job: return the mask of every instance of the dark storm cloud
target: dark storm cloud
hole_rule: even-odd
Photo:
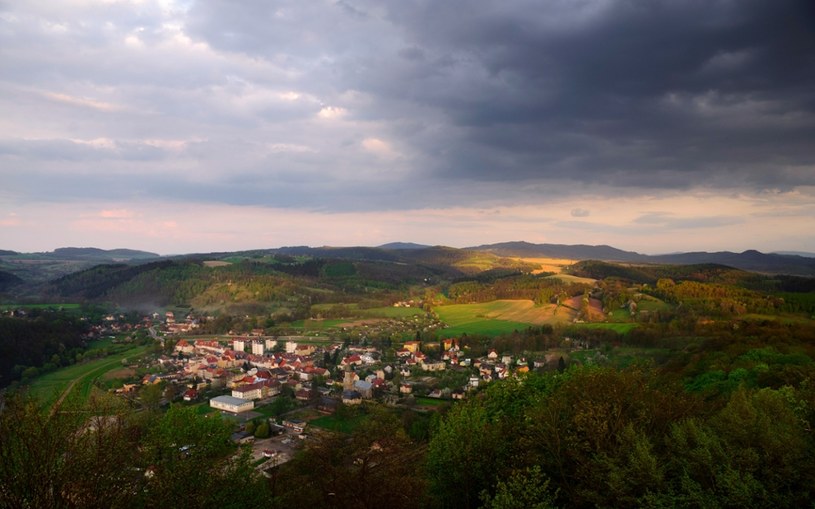
[[[603,196],[677,189],[764,190],[815,184],[815,3],[803,1],[449,0],[233,1],[164,2],[0,3],[0,55],[7,71],[0,85],[6,132],[0,136],[0,155],[8,168],[19,163],[46,179],[49,171],[77,184],[60,187],[91,195],[98,178],[89,168],[100,166],[124,183],[104,187],[104,194],[141,193],[190,200],[200,197],[220,202],[312,207],[333,211],[458,206],[487,201],[491,206],[541,203],[595,190]]]
[[[419,126],[404,138],[419,153],[436,155],[427,167],[438,176],[491,180],[530,180],[555,177],[611,185],[650,188],[681,188],[699,185],[782,188],[815,183],[815,173],[806,167],[815,163],[815,37],[815,10],[811,2],[725,1],[683,1],[607,2],[401,1],[391,1],[383,14],[373,4],[344,2],[325,8],[288,3],[261,3],[247,10],[210,2],[195,6],[196,34],[218,47],[269,57],[304,58],[325,53],[331,62],[323,72],[332,74],[334,93],[358,89],[374,97],[368,111],[355,112],[359,117],[412,120]],[[421,115],[410,116],[411,105],[434,111],[448,127],[442,136],[423,125]],[[383,19],[397,29],[396,36],[384,36]]]
[[[429,54],[448,54],[456,62],[451,66],[449,83],[456,84],[455,73],[466,73],[470,79],[466,86],[447,88],[416,98],[442,108],[462,131],[441,171],[455,175],[522,179],[568,175],[573,179],[623,185],[678,187],[707,183],[723,186],[743,184],[759,187],[788,186],[815,182],[815,171],[778,172],[779,167],[815,164],[811,140],[815,138],[815,27],[811,2],[697,2],[598,2],[595,10],[577,11],[593,3],[483,3],[475,10],[466,2],[393,2],[389,19],[406,30],[410,43]]]

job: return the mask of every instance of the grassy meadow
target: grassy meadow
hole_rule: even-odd
[[[42,401],[44,408],[53,405],[67,389],[71,386],[71,393],[78,393],[84,401],[90,396],[95,381],[111,371],[117,370],[122,367],[122,359],[129,359],[139,356],[147,350],[147,346],[139,346],[124,350],[104,358],[65,367],[38,377],[31,383],[29,389],[31,393]]]

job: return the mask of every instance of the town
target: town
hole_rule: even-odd
[[[564,362],[560,354],[552,353],[535,360],[499,352],[492,347],[479,356],[471,356],[471,348],[455,337],[434,341],[410,340],[398,342],[388,342],[294,335],[267,336],[261,328],[247,335],[196,336],[197,320],[190,316],[177,322],[172,311],[162,316],[156,313],[135,327],[143,329],[147,323],[151,334],[162,346],[160,354],[149,358],[140,370],[147,372],[139,379],[109,390],[137,402],[147,387],[161,387],[161,402],[197,405],[202,413],[218,412],[235,423],[235,443],[254,443],[253,454],[260,464],[264,458],[275,458],[270,464],[279,465],[290,459],[292,448],[307,438],[311,430],[319,432],[325,429],[309,427],[310,422],[320,422],[321,417],[334,415],[337,411],[372,402],[424,412],[432,412],[442,406],[464,398],[485,384],[526,373],[533,369],[555,369]]]

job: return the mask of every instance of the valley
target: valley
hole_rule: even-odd
[[[805,455],[812,451],[806,430],[815,417],[811,388],[815,375],[815,279],[798,275],[759,273],[713,263],[681,265],[557,258],[414,246],[403,251],[374,248],[299,248],[113,261],[75,267],[56,277],[19,272],[3,292],[0,321],[3,397],[7,410],[0,412],[0,428],[48,425],[57,452],[77,458],[127,448],[106,460],[124,471],[158,469],[177,500],[197,491],[184,485],[201,476],[224,481],[209,492],[222,494],[223,486],[245,483],[247,499],[273,500],[280,508],[305,499],[319,507],[322,495],[298,488],[304,484],[325,485],[327,472],[381,480],[377,491],[388,497],[398,479],[409,479],[417,497],[429,504],[457,506],[462,478],[487,490],[519,458],[533,470],[519,471],[545,496],[569,505],[563,495],[572,489],[574,506],[588,507],[607,496],[592,489],[631,469],[626,449],[645,443],[649,463],[667,465],[655,485],[665,501],[686,489],[682,475],[699,460],[683,435],[701,425],[732,458],[747,446],[729,430],[760,425],[786,440],[750,446],[800,474],[780,478],[752,463],[729,462],[722,476],[754,474],[763,486],[785,486],[792,501],[808,497],[800,481],[811,472],[798,456],[780,457],[792,446]],[[144,504],[154,503],[155,482],[146,474],[115,481],[140,488]],[[35,437],[14,432],[12,447],[36,448]],[[563,450],[547,440],[562,432],[573,445]],[[358,457],[387,467],[370,471],[358,468]],[[99,433],[96,446],[82,441],[89,425]],[[641,484],[619,489],[642,502]],[[733,501],[715,487],[702,487],[711,498]],[[616,457],[614,468],[598,464],[598,457]],[[459,466],[466,464],[480,474],[470,478]],[[552,462],[564,462],[562,475]]]

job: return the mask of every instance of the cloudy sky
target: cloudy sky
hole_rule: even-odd
[[[301,245],[376,245],[396,240],[464,247],[502,241],[602,244],[648,253],[699,250],[815,251],[815,5],[810,1],[760,0],[310,0],[0,0],[0,249],[43,251],[63,246],[130,247],[164,254]]]

